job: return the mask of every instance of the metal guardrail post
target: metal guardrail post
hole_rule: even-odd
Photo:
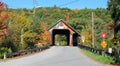
[[[87,46],[86,46],[79,44],[78,47],[80,47],[80,48],[88,50],[92,52],[100,55],[104,55],[106,53],[101,49],[94,48]]]

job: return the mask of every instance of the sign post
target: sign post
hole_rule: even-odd
[[[104,39],[101,44],[102,48],[105,49],[107,45],[106,41]]]
[[[102,41],[101,45],[103,49],[105,49],[107,45],[106,40],[105,42],[106,34],[105,32],[102,32],[101,37],[102,37]]]
[[[85,36],[80,37],[82,38],[82,41],[84,45],[85,37]]]
[[[112,48],[109,48],[108,51],[111,55],[112,52]]]
[[[113,54],[114,52],[114,57],[117,63],[117,58],[119,58],[118,55],[119,55],[118,51],[118,47],[117,44],[119,44],[119,39],[116,37],[115,36],[112,40],[113,45],[114,43]]]
[[[105,32],[102,32],[101,36],[103,40],[104,39],[105,39],[107,35]]]
[[[102,32],[101,37],[102,37],[102,41],[101,45],[103,49],[103,56],[104,54],[105,56],[104,52],[105,53],[104,49],[106,48],[107,44],[106,40],[105,42],[106,36],[107,34],[104,32]]]
[[[112,40],[112,43],[115,45],[117,45],[119,42],[118,38],[116,37],[115,36]]]

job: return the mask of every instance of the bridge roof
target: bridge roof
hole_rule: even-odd
[[[48,29],[50,31],[54,29],[68,29],[71,33],[79,35],[79,33],[72,27],[68,24],[67,23],[65,20],[61,19],[56,22],[58,23],[56,23]]]

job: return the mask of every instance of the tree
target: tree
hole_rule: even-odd
[[[84,32],[79,33],[81,34],[81,36],[85,36],[85,44],[90,44],[91,42],[91,38],[92,38],[90,33],[88,32],[82,31]],[[80,40],[82,43],[82,40],[80,36]]]
[[[46,44],[49,39],[49,32],[48,33],[47,28],[51,27],[54,23],[60,19],[65,19],[65,16],[67,16],[68,23],[79,33],[84,33],[84,32],[88,33],[85,35],[88,35],[85,42],[89,44],[90,46],[91,42],[90,40],[91,30],[91,12],[93,12],[95,13],[94,18],[95,16],[95,22],[94,20],[95,26],[95,41],[97,42],[96,44],[97,46],[101,44],[101,36],[100,38],[101,31],[103,31],[107,32],[107,36],[109,33],[108,39],[110,40],[113,37],[109,37],[110,36],[112,36],[111,31],[105,31],[108,29],[105,29],[106,22],[112,22],[112,20],[109,13],[106,9],[102,8],[92,9],[84,8],[86,9],[79,9],[71,10],[67,8],[61,8],[55,7],[57,8],[51,7],[39,7],[41,8],[36,8],[36,15],[34,16],[31,14],[29,13],[33,10],[29,9],[9,9],[10,12],[8,13],[10,17],[4,21],[3,20],[2,24],[7,24],[4,22],[9,22],[8,27],[8,33],[10,41],[14,43],[17,48],[19,48],[19,45],[21,45],[21,42],[24,47],[26,50],[25,46],[29,47],[28,45],[30,44],[35,45],[31,43],[36,40],[39,40],[39,43]],[[6,10],[5,10],[0,13],[2,13],[0,17],[0,18],[4,16],[6,12]],[[47,35],[48,37],[46,37]],[[37,42],[36,43],[37,45]]]
[[[1,1],[0,2],[0,27],[2,25],[4,21],[8,18],[9,12],[9,11],[5,9],[7,8],[6,4]]]
[[[11,47],[12,46],[8,46],[8,43],[11,44],[7,39],[7,31],[8,25],[7,27],[8,23],[6,23],[7,20],[9,16],[9,11],[5,9],[7,8],[5,3],[4,3],[0,0],[0,58],[3,58],[4,56],[4,54],[9,53],[11,53],[12,52]]]
[[[69,18],[70,13],[68,11],[66,14],[66,19],[65,17],[66,21],[69,21],[70,16]]]
[[[66,46],[67,44],[67,36],[66,35],[62,35],[58,34],[59,35],[55,35],[55,44],[57,45]]]
[[[40,43],[42,44],[46,44],[50,43],[50,36],[49,31],[48,31],[45,23],[41,23],[41,27],[43,31],[44,32],[40,34],[40,39],[41,37]]]
[[[112,19],[113,19],[114,23],[114,36],[115,38],[119,29],[120,23],[119,25],[120,15],[120,0],[109,0],[108,3],[108,10],[110,11]]]
[[[9,11],[5,9],[7,8],[5,2],[4,4],[1,0],[0,2],[0,35],[4,35],[2,36],[0,36],[0,39],[1,43],[6,41],[5,40],[7,37],[7,33],[8,23],[6,22],[9,16]]]
[[[10,21],[9,26],[9,31],[8,29],[9,33],[9,37],[10,35],[12,40],[13,39],[14,44],[19,48],[17,49],[24,50],[22,49],[26,49],[30,46],[28,46],[28,42],[33,42],[34,39],[36,35],[35,31],[34,33],[33,30],[31,28],[32,22],[32,18],[25,15],[27,14],[25,12],[21,10],[21,12],[19,13],[13,11],[10,15],[11,16],[9,20]]]

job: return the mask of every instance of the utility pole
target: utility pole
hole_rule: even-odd
[[[33,0],[33,13],[35,17],[35,15],[36,9],[35,11],[36,5],[36,0]]]
[[[94,49],[94,13],[92,11],[92,46]]]

